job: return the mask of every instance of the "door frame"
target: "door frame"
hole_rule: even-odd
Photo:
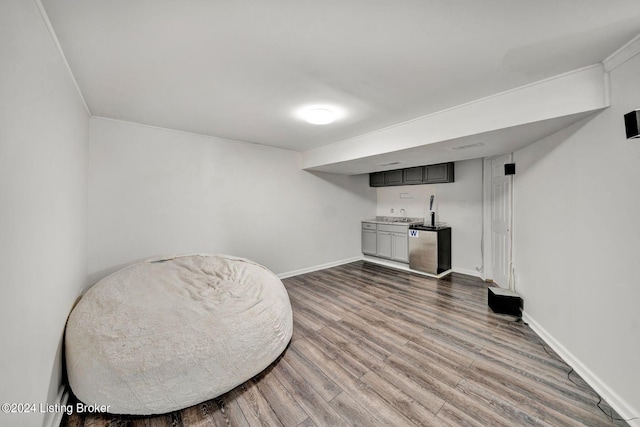
[[[504,154],[496,156],[483,158],[483,215],[482,252],[483,266],[481,278],[486,281],[493,281],[494,276],[493,269],[492,246],[492,203],[493,199],[492,194],[493,189],[492,174],[492,162],[497,159],[504,156]],[[513,207],[514,199],[514,188],[515,182],[512,177],[511,190],[510,221],[510,245],[509,243],[511,270],[514,257],[513,238],[515,231],[514,211]],[[510,287],[513,280],[511,277],[507,284],[501,285],[504,287]],[[513,153],[508,153],[511,157],[511,161],[513,161]]]

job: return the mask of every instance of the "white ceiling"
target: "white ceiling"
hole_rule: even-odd
[[[311,0],[41,0],[92,115],[301,151],[336,142],[601,61],[640,32],[640,0],[631,0]],[[294,115],[298,108],[313,104],[328,104],[344,109],[345,118],[326,126],[309,125]]]

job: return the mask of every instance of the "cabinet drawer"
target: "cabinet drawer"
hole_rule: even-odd
[[[362,222],[362,229],[365,230],[365,229],[370,230],[376,230],[377,228],[377,224],[373,223]]]
[[[382,224],[378,224],[378,231],[385,231],[395,233],[402,233],[407,234],[408,232],[408,226],[406,225],[396,225]]]

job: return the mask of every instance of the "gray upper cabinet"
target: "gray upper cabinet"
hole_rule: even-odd
[[[375,173],[371,173],[369,174],[370,180],[370,186],[373,187],[384,186],[384,172],[379,172]]]
[[[453,173],[454,169],[453,167],[454,163],[442,163],[444,164],[431,165],[425,167],[425,177],[423,182],[428,183],[440,183],[453,182]]]
[[[403,183],[403,175],[402,170],[394,170],[390,171],[385,171],[384,174],[384,184],[388,186],[395,185],[402,185]]]
[[[380,172],[370,173],[370,187],[376,187],[406,185],[428,184],[441,183],[447,183],[454,182],[454,162],[445,163]]]
[[[425,167],[414,167],[412,168],[403,169],[403,184],[419,184],[423,183]]]

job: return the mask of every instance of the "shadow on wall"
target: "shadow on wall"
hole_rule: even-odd
[[[69,309],[65,323],[60,335],[55,356],[52,365],[47,397],[47,403],[63,404],[62,399],[63,386],[68,384],[66,373],[66,365],[64,341],[67,321],[70,314],[82,297],[88,288],[82,289],[82,294],[77,297]],[[43,426],[56,426],[60,424],[62,413],[53,411],[45,414]]]
[[[145,260],[152,257],[146,257],[134,260],[128,263],[121,264],[98,271],[92,273],[88,275],[84,287],[81,292],[81,296],[83,295],[93,286],[99,281],[111,274],[121,269]],[[77,300],[73,305],[77,304]]]
[[[304,171],[335,186],[361,196],[369,197],[375,199],[376,192],[375,189],[369,186],[369,178],[368,174],[350,175],[346,175],[310,170],[308,171]]]
[[[60,403],[58,400],[58,395],[63,384],[67,384],[66,375],[66,367],[64,359],[64,332],[65,328],[61,331],[55,356],[51,370],[50,380],[48,389],[47,400],[48,403]],[[53,411],[45,414],[43,425],[46,426],[54,425],[53,421],[57,414],[57,412]],[[75,307],[75,304],[79,301],[80,297],[79,296],[71,307]],[[70,314],[72,309],[68,310]]]
[[[555,133],[548,136],[541,140],[531,145],[536,145],[536,158],[536,162],[532,162],[526,161],[528,156],[528,148],[530,145],[523,148],[517,152],[519,156],[517,160],[518,165],[517,173],[520,174],[541,161],[545,157],[559,147],[560,143],[564,141],[577,132],[588,123],[600,114],[607,110],[606,109],[594,113],[579,121]]]
[[[322,212],[322,216],[325,220],[334,221],[339,217],[346,221],[352,222],[361,220],[367,217],[375,216],[377,201],[377,194],[376,189],[369,186],[369,179],[368,174],[352,175],[344,175],[315,171],[305,171],[314,177],[319,179],[323,185],[314,185],[316,191],[326,192],[328,190],[334,195],[329,199],[320,197],[314,198],[318,204],[317,208]],[[361,207],[356,211],[342,208],[349,206],[353,206],[353,203],[357,203]],[[337,191],[329,190],[326,183],[337,189]]]

